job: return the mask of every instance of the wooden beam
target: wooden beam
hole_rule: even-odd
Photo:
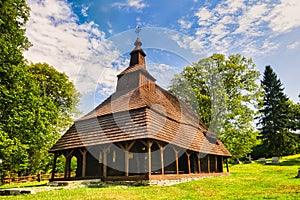
[[[159,143],[157,143],[158,146],[160,150],[161,165],[161,174],[164,175],[164,157],[163,153],[164,149],[163,145]]]
[[[198,168],[198,173],[201,173],[201,160],[200,153],[197,154]]]
[[[107,146],[103,148],[103,177],[106,178],[107,176],[107,153],[110,149],[110,145]]]
[[[64,178],[66,179],[67,178],[67,174],[68,166],[67,168],[68,164],[68,160],[65,153],[63,154],[65,158],[65,162],[64,173]]]
[[[211,156],[207,155],[207,163],[208,169],[208,173],[210,173],[210,157]]]
[[[216,156],[214,156],[215,160],[215,172],[218,172],[218,162],[217,161],[218,157]]]
[[[151,164],[152,166],[151,153],[151,147],[153,143],[153,141],[149,140],[147,142],[148,156],[148,177],[152,176],[151,175],[151,173],[152,169],[150,168],[152,168]]]
[[[69,178],[70,176],[70,157],[74,150],[72,150],[69,152],[67,151],[63,153],[63,154],[65,158],[65,165],[64,174],[64,178]]]
[[[68,153],[67,158],[68,156],[68,175],[67,173],[68,178],[70,178],[71,172],[71,161],[72,155],[74,151],[74,149],[73,149]]]
[[[56,165],[57,157],[57,152],[54,153],[54,158],[53,162],[52,171],[51,180],[54,180],[55,178]]]
[[[85,149],[81,150],[80,148],[79,151],[82,155],[82,177],[85,177],[86,173],[86,156],[87,150]]]
[[[125,176],[128,177],[129,175],[129,164],[128,151],[125,151]]]
[[[173,148],[175,155],[176,171],[177,176],[179,173],[179,168],[178,155],[179,151],[173,146]]]
[[[226,159],[226,164],[227,172],[229,172],[228,159],[227,157]]]
[[[186,150],[185,154],[187,155],[188,169],[188,172],[190,175],[191,171],[191,166],[190,159],[191,153],[188,153]]]
[[[125,146],[124,146],[121,144],[119,144],[119,147],[124,150],[125,164],[125,176],[129,176],[129,152],[131,148],[132,148],[135,143],[135,141],[131,141],[130,143],[125,143]]]
[[[223,172],[224,163],[223,156],[221,156],[221,172]]]

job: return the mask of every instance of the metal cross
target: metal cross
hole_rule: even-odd
[[[139,34],[141,30],[141,27],[138,25],[136,28],[135,33],[136,31],[137,37],[139,37]]]

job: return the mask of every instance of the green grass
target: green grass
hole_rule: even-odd
[[[0,189],[10,188],[14,187],[15,188],[28,187],[28,188],[32,187],[36,187],[47,186],[45,185],[49,182],[47,181],[42,181],[40,182],[35,182],[19,183],[13,183],[10,185],[8,184],[0,185]]]
[[[300,167],[300,154],[297,155],[284,157],[280,159],[281,165],[266,165],[258,163],[234,165],[230,166],[231,176],[217,177],[184,183],[176,185],[160,187],[158,186],[150,186],[128,187],[115,186],[98,188],[83,188],[56,190],[38,193],[34,195],[25,195],[9,197],[0,197],[0,199],[59,199],[70,199],[74,200],[79,199],[128,199],[132,200],[139,199],[221,199],[300,199],[300,179],[295,178]]]

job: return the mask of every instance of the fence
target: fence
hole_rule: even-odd
[[[50,180],[52,175],[53,174],[41,174],[33,175],[23,176],[19,176],[16,174],[11,174],[8,176],[1,180],[3,184],[20,183],[30,182],[37,181]],[[55,173],[55,178],[64,178],[64,173]],[[75,172],[71,172],[71,177],[75,177]]]

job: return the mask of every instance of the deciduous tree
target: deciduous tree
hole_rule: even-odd
[[[14,172],[30,174],[40,170],[46,170],[50,158],[47,152],[53,143],[60,137],[59,133],[70,124],[78,102],[78,95],[72,82],[70,82],[65,74],[58,72],[52,67],[45,64],[27,64],[22,53],[30,47],[30,43],[25,35],[25,25],[29,17],[29,8],[26,4],[26,0],[4,0],[0,2],[0,158],[3,162],[0,166],[0,174],[4,176],[8,173]]]
[[[218,134],[226,146],[232,153],[234,158],[238,159],[245,156],[251,152],[253,146],[257,144],[256,138],[258,132],[253,125],[256,114],[255,108],[261,95],[260,87],[257,83],[260,74],[256,69],[252,60],[238,54],[229,56],[228,58],[221,54],[215,54],[207,58],[200,60],[199,62],[187,67],[178,75],[172,80],[170,91],[183,100],[187,100],[200,117],[212,130]]]

